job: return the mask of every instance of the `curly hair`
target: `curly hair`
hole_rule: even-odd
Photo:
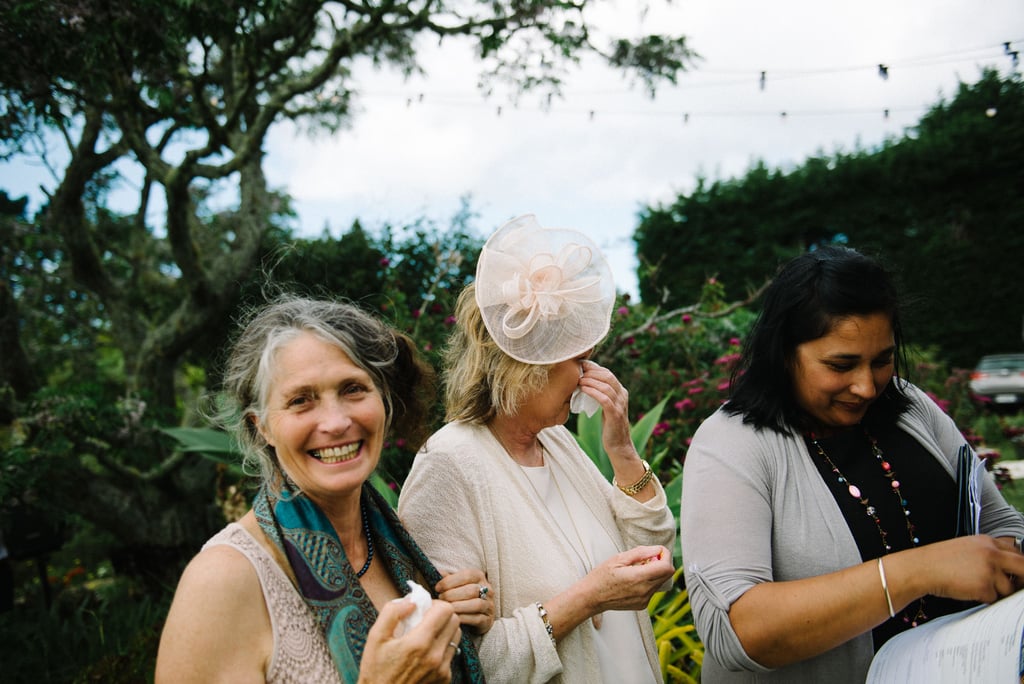
[[[369,374],[383,399],[386,415],[386,429],[404,437],[417,448],[430,432],[427,422],[429,402],[434,401],[435,377],[433,369],[420,357],[412,340],[354,304],[346,302],[307,298],[285,294],[247,313],[229,353],[222,383],[221,403],[216,410],[215,420],[233,433],[242,452],[245,467],[257,466],[263,479],[269,481],[278,469],[276,455],[259,433],[254,420],[265,421],[270,384],[277,352],[301,334],[310,333],[342,350],[353,363]]]

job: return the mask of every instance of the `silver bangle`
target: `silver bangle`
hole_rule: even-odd
[[[888,587],[882,559],[880,556],[877,560],[878,571],[889,612],[890,618],[895,618],[895,613]]]

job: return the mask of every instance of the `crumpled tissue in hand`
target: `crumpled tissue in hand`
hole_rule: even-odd
[[[585,413],[588,417],[592,417],[601,406],[597,400],[581,391],[578,387],[573,393],[570,400],[570,411],[573,413]]]
[[[402,629],[398,630],[397,637],[414,628],[423,618],[425,614],[432,605],[432,598],[429,592],[419,584],[411,580],[407,580],[411,592],[401,599],[395,600],[403,600],[407,598],[411,600],[415,606],[414,612],[402,620]]]

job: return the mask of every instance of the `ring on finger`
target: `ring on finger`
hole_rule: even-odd
[[[478,585],[479,588],[478,593],[478,597],[485,600],[489,592],[489,587],[482,585]]]
[[[449,642],[449,646],[453,648],[456,656],[460,655],[461,653],[461,648],[456,642],[452,641],[453,642]]]
[[[1015,549],[1020,553],[1024,553],[1024,537],[1020,536],[1016,536],[1014,541]]]

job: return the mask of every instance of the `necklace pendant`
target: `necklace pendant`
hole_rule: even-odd
[[[857,486],[851,484],[848,488],[850,495],[854,498],[859,499],[861,496],[861,492]]]

